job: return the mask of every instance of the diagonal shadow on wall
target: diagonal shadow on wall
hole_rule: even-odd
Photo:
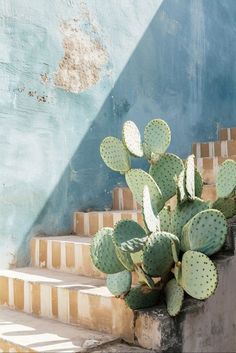
[[[211,0],[205,2],[184,0],[164,0],[138,44],[85,136],[81,142],[55,188],[29,230],[17,253],[18,265],[25,265],[26,261],[25,254],[32,236],[43,233],[53,235],[72,233],[73,212],[77,210],[100,209],[111,206],[111,191],[117,183],[124,184],[124,177],[109,170],[102,161],[99,154],[99,146],[102,139],[108,135],[119,136],[123,122],[129,119],[135,120],[141,130],[151,118],[157,116],[164,117],[170,125],[174,133],[170,150],[183,155],[190,152],[191,143],[195,140],[208,140],[216,137],[216,124],[232,125],[232,120],[236,115],[236,93],[234,89],[234,79],[231,73],[234,55],[229,59],[223,73],[220,60],[215,62],[212,71],[212,60],[220,55],[224,56],[225,48],[221,45],[223,20],[215,20],[221,18],[222,10],[229,17],[229,13],[222,6],[219,0],[214,3],[213,10]],[[215,19],[200,18],[203,27],[199,27],[199,19],[194,23],[193,11],[200,11],[196,7],[200,2],[204,7],[201,14],[215,10]],[[218,32],[217,44],[213,41],[208,44],[207,53],[204,45],[206,38],[210,41],[211,37],[217,38]],[[236,9],[234,0],[230,4],[232,16],[227,20],[233,22],[233,13],[232,8]],[[234,30],[226,29],[224,33],[234,39]],[[134,165],[146,167],[142,162],[134,160]],[[220,96],[224,87],[225,97]],[[218,51],[216,55],[215,45]],[[215,117],[221,117],[218,121]]]

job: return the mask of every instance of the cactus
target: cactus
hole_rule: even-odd
[[[140,251],[143,247],[143,246],[146,241],[146,234],[144,230],[139,224],[134,221],[130,220],[120,220],[116,225],[114,229],[113,238],[116,245],[117,246],[121,248],[121,250],[131,252],[136,252]]]
[[[226,198],[228,197],[235,191],[236,187],[236,162],[232,160],[226,160],[220,167],[217,174],[216,180],[216,184],[217,194],[219,198]]]
[[[172,240],[176,242],[179,251],[179,242],[178,238],[174,235],[166,232],[157,232],[151,234],[148,239],[144,247],[143,252],[143,268],[145,272],[154,277],[159,277],[167,274],[170,270],[174,262],[172,254],[171,243]]]
[[[103,160],[107,166],[111,169],[115,171],[123,172],[127,172],[130,168],[130,163],[129,156],[127,150],[123,144],[118,138],[114,137],[106,137],[102,142],[100,146],[100,153]]]
[[[155,156],[162,154],[166,151],[169,146],[171,139],[171,132],[169,127],[167,123],[164,121],[160,119],[152,119],[146,126],[144,132],[144,142],[146,145],[148,150],[151,151],[151,158],[155,158]]]
[[[147,185],[149,189],[153,211],[156,215],[164,206],[164,200],[163,200],[161,192],[158,186],[150,175],[141,169],[132,169],[126,173],[125,176],[127,184],[134,196],[137,202],[137,203],[142,204],[144,186]]]
[[[182,259],[181,270],[181,279],[179,284],[188,294],[194,298],[202,300],[210,297],[215,291],[217,286],[218,280],[218,276],[216,268],[214,264],[206,255],[199,252],[188,250],[190,251],[185,252]]]
[[[142,207],[143,217],[145,224],[147,228],[150,232],[160,231],[160,219],[158,215],[156,217],[153,211],[151,203],[151,199],[149,191],[148,186],[145,185],[144,187],[143,194],[143,198]]]
[[[134,310],[141,309],[149,307],[156,305],[159,301],[160,295],[160,290],[156,288],[152,289],[145,285],[138,285],[130,290],[125,299],[126,304],[132,309]]]
[[[181,286],[179,286],[175,278],[172,278],[167,284],[165,288],[165,297],[167,306],[167,310],[170,316],[176,316],[180,311],[183,303],[184,297],[184,291]]]
[[[203,200],[196,198],[195,199],[195,200],[191,202],[189,201],[180,206],[177,206],[172,213],[171,221],[170,232],[174,234],[179,238],[180,238],[182,233],[182,229],[187,222],[194,216],[198,213],[209,208],[209,207],[208,203],[203,201]]]
[[[181,159],[177,156],[173,154],[166,153],[160,157],[156,164],[150,166],[149,173],[153,178],[160,189],[165,202],[175,195],[176,191],[176,184],[175,177],[179,175],[184,168],[184,165]]]
[[[191,250],[199,251],[207,255],[212,255],[218,251],[223,245],[225,241],[227,233],[227,222],[224,216],[220,211],[212,209],[208,209],[198,213],[186,224],[183,228],[181,239],[181,250],[185,252]]]
[[[116,254],[115,248],[112,237],[113,235],[113,229],[106,227],[97,232],[92,241],[91,248],[91,257],[94,264],[99,270],[107,274],[111,274],[123,271],[124,269]]]
[[[219,198],[214,202],[212,203],[211,208],[216,209],[222,212],[227,219],[233,217],[236,213],[236,202],[234,199],[228,198]]]
[[[119,296],[126,293],[130,290],[131,286],[132,279],[131,272],[130,272],[126,270],[123,271],[118,273],[112,274],[108,274],[106,282],[107,287],[112,294],[116,296]]]
[[[122,139],[124,144],[130,153],[132,155],[136,157],[142,157],[143,155],[143,150],[141,138],[140,133],[135,123],[131,121],[126,121],[123,126],[122,135]]]
[[[189,156],[185,163],[177,156],[166,152],[170,142],[171,135],[169,127],[163,120],[155,119],[148,123],[145,129],[143,143],[137,126],[131,121],[124,122],[122,134],[122,141],[114,137],[107,137],[102,141],[100,150],[102,158],[108,167],[125,175],[126,182],[138,204],[142,204],[142,210],[145,226],[141,226],[133,220],[123,220],[118,222],[114,228],[104,228],[95,235],[91,245],[91,257],[94,264],[99,270],[107,274],[107,287],[113,295],[122,297],[131,309],[141,309],[158,304],[160,297],[164,293],[169,316],[175,316],[180,312],[184,298],[184,291],[194,298],[204,300],[211,296],[216,290],[218,279],[216,267],[208,257],[220,250],[225,241],[227,232],[227,219],[236,214],[236,205],[233,197],[236,190],[236,163],[231,160],[224,162],[219,170],[216,181],[218,198],[213,204],[200,199],[203,187],[202,177],[194,165],[194,155]],[[144,155],[151,164],[148,173],[141,169],[131,169],[132,157],[141,157]],[[171,197],[177,195],[177,205],[173,210],[165,204]],[[135,287],[131,286],[132,271],[138,275],[139,285]]]

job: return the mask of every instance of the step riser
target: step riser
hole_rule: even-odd
[[[105,278],[105,275],[96,269],[91,260],[90,251],[90,244],[74,243],[44,239],[33,238],[31,241],[31,262],[32,266],[42,268],[46,268],[52,270],[58,270],[63,272],[72,273],[89,277],[100,278]]]
[[[78,235],[89,236],[96,234],[98,230],[99,230],[103,227],[113,227],[119,220],[126,219],[131,219],[138,222],[139,224],[143,226],[143,220],[141,212],[133,211],[128,212],[88,212],[90,213],[76,212],[74,215],[74,233]]]
[[[124,301],[111,296],[93,295],[78,290],[73,288],[59,288],[39,283],[32,283],[17,279],[0,276],[0,304],[9,306],[10,308],[39,316],[53,319],[70,324],[77,324],[90,329],[113,334],[121,337],[132,343],[134,339],[133,334],[133,312],[126,306]]]
[[[236,128],[222,128],[224,129],[220,129],[219,134],[219,139],[222,140],[236,140]]]
[[[206,157],[229,157],[235,155],[236,155],[236,140],[232,141],[220,141],[205,143],[199,143],[193,144],[192,151],[192,152],[197,158]]]
[[[112,190],[113,209],[116,210],[141,210],[141,206],[135,201],[131,192],[128,188],[116,188]]]

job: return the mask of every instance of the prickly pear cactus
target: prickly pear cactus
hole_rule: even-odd
[[[167,284],[165,288],[165,297],[167,306],[167,310],[170,316],[176,316],[180,311],[183,303],[184,297],[184,291],[181,286],[179,286],[175,278],[172,278]]]
[[[197,169],[195,167],[195,196],[199,198],[201,198],[202,193],[203,189],[203,180],[201,175]]]
[[[160,211],[159,215],[160,221],[160,230],[163,231],[168,232],[170,231],[171,223],[171,210],[169,206],[166,206]]]
[[[148,286],[144,285],[138,285],[130,290],[128,294],[125,298],[126,303],[130,308],[134,310],[141,309],[149,307],[156,305],[159,301],[160,296],[160,292],[159,289],[153,288],[155,289],[150,289]]]
[[[160,231],[160,220],[159,216],[154,214],[152,207],[150,194],[149,191],[148,186],[144,185],[143,196],[142,209],[143,217],[144,221],[147,228],[150,232]]]
[[[214,203],[213,201],[211,208],[216,209],[222,212],[227,219],[233,217],[236,213],[236,202],[234,199],[228,198],[218,198]]]
[[[142,157],[143,155],[143,149],[141,137],[140,133],[137,126],[136,125],[133,121],[126,121],[123,126],[122,135],[123,138],[123,142],[126,147],[131,154],[136,157]]]
[[[121,250],[131,252],[136,252],[140,251],[143,247],[146,241],[146,234],[144,230],[139,224],[132,220],[120,220],[116,225],[114,229],[113,238],[116,245],[117,246],[121,248]]]
[[[164,201],[160,189],[151,176],[147,173],[141,169],[132,169],[126,173],[125,176],[127,184],[133,194],[135,199],[136,199],[137,203],[142,204],[143,196],[143,190],[145,185],[148,186],[151,198],[151,202],[154,214],[157,214],[164,206]]]
[[[217,193],[218,197],[222,198],[226,198],[228,197],[235,191],[236,187],[236,162],[232,160],[226,160],[219,168],[216,178],[216,185]]]
[[[118,259],[125,269],[132,272],[133,270],[134,272],[134,262],[131,255],[133,255],[132,254],[126,251],[121,250],[120,248],[115,245],[115,251]]]
[[[92,241],[91,248],[91,258],[96,268],[103,272],[107,274],[111,274],[123,271],[124,269],[116,254],[115,248],[112,237],[113,237],[113,229],[106,227],[100,230],[94,237]]]
[[[106,165],[111,169],[115,171],[123,172],[127,172],[130,168],[130,164],[129,157],[127,150],[123,144],[118,138],[114,137],[106,137],[102,142],[100,146],[100,153],[103,160]]]
[[[173,154],[167,153],[160,157],[156,164],[150,166],[149,173],[153,178],[160,189],[162,193],[163,198],[165,202],[175,195],[176,191],[176,184],[175,177],[179,175],[184,168],[183,161],[177,156]]]
[[[183,228],[181,239],[181,250],[185,252],[191,250],[199,251],[207,255],[212,255],[221,249],[225,241],[227,233],[227,222],[224,216],[220,211],[212,209],[208,209],[210,210],[205,210],[195,215]]]
[[[124,271],[117,273],[113,274],[109,274],[106,281],[107,287],[112,294],[116,296],[119,296],[129,291],[131,287],[132,277],[131,272],[124,270]]]
[[[186,177],[185,175],[186,180],[185,181],[186,185],[186,189],[188,197],[190,200],[194,200],[195,198],[195,170],[194,159],[194,155],[192,155],[188,157],[186,163]]]
[[[157,232],[151,234],[148,239],[143,250],[143,268],[145,272],[154,277],[159,277],[167,274],[170,270],[174,262],[172,254],[171,243],[172,240],[176,242],[179,251],[179,242],[178,238],[174,235],[166,232]]]
[[[182,260],[182,268],[181,266],[182,273],[181,280],[179,284],[188,294],[194,298],[202,300],[210,297],[215,291],[217,286],[218,280],[218,276],[216,268],[214,264],[206,255],[199,252],[193,251],[188,251],[184,253]]]
[[[152,119],[146,126],[144,132],[144,142],[148,147],[148,148],[154,156],[157,155],[162,154],[166,151],[169,146],[171,139],[171,133],[170,129],[168,125],[164,120],[160,119]]]

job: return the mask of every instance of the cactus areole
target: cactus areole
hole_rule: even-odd
[[[201,197],[203,185],[202,177],[195,166],[194,155],[189,156],[185,161],[173,154],[166,152],[170,144],[171,138],[171,132],[167,123],[161,119],[153,119],[145,126],[143,137],[135,123],[131,121],[125,122],[122,129],[122,139],[110,136],[101,141],[100,152],[104,162],[110,169],[124,174],[126,182],[137,202],[141,205],[144,223],[144,228],[134,221],[128,220],[122,220],[117,223],[114,228],[103,228],[93,238],[91,249],[91,257],[94,264],[99,270],[107,274],[107,286],[112,294],[125,300],[126,304],[133,310],[145,308],[159,304],[160,298],[164,297],[169,315],[176,316],[181,310],[185,293],[199,300],[204,300],[213,295],[217,288],[218,276],[215,264],[209,257],[219,251],[225,242],[227,231],[227,218],[233,217],[236,213],[235,195],[236,187],[236,163],[229,159],[219,168],[216,185],[218,198],[214,203],[203,201]],[[150,170],[132,169],[132,158],[146,158],[150,165]],[[136,273],[139,282],[135,285],[131,285],[132,271]],[[168,203],[172,197],[176,197],[177,203],[175,208],[171,209]]]

